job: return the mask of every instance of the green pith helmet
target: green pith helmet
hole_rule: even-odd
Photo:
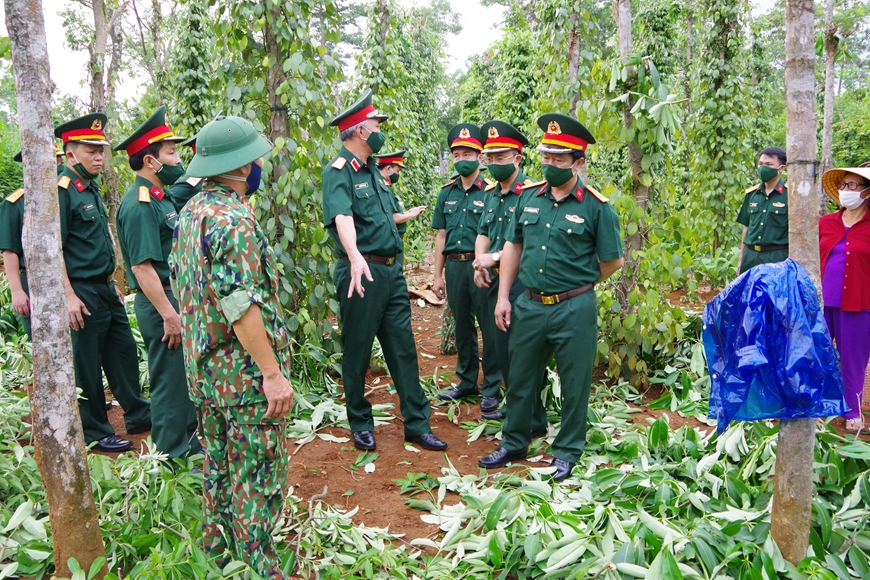
[[[469,123],[461,123],[454,126],[449,130],[447,138],[448,145],[451,150],[456,147],[465,147],[480,151],[483,149],[480,136],[480,128],[473,124]]]
[[[202,128],[196,137],[196,153],[187,169],[187,175],[194,177],[211,177],[232,171],[253,162],[271,151],[272,145],[266,138],[259,134],[250,122],[240,117],[219,117]]]
[[[586,151],[588,145],[597,142],[585,126],[576,119],[562,113],[547,113],[537,118],[537,124],[546,133],[537,149],[538,151],[556,154],[563,154],[575,151]]]
[[[505,122],[493,120],[486,123],[480,128],[480,134],[485,140],[483,151],[485,153],[496,153],[508,151],[522,152],[522,148],[529,144],[527,138],[513,126]]]
[[[124,141],[114,148],[114,151],[125,150],[129,156],[133,156],[152,144],[162,142],[176,142],[185,141],[184,137],[175,135],[169,126],[169,121],[166,108],[165,106],[161,106],[140,126]]]

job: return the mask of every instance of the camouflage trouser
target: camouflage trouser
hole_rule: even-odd
[[[255,572],[268,579],[285,579],[271,534],[283,506],[283,489],[286,479],[287,455],[284,445],[284,423],[263,417],[268,406],[264,404],[233,407],[202,407],[202,428],[207,442],[204,469],[204,497],[203,540],[206,553],[221,567],[229,563],[230,556],[248,563]]]

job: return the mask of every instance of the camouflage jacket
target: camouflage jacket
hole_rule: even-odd
[[[262,388],[262,373],[235,335],[232,327],[254,303],[261,308],[263,322],[274,352],[285,376],[289,379],[291,362],[288,336],[277,295],[279,280],[273,252],[251,209],[241,197],[223,184],[208,182],[205,188],[190,200],[178,216],[169,261],[173,290],[178,300],[182,324],[182,343],[191,395],[197,405],[216,406],[235,406],[259,403],[266,401]]]

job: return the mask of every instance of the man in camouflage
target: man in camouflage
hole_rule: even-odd
[[[273,251],[244,196],[257,190],[260,183],[260,158],[271,150],[271,144],[247,121],[238,117],[220,117],[203,128],[197,139],[198,150],[188,169],[189,175],[205,178],[203,190],[187,203],[177,218],[170,268],[182,319],[182,342],[191,396],[201,412],[207,452],[204,468],[204,500],[203,539],[206,552],[222,567],[232,558],[248,562],[254,572],[270,579],[285,578],[271,533],[281,512],[287,465],[283,418],[291,409],[294,392],[288,381],[291,365],[288,335],[277,296],[279,280]]]

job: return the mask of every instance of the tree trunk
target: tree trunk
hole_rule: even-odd
[[[643,246],[644,222],[642,218],[637,224],[637,230],[627,240],[625,251],[625,260],[620,279],[618,297],[623,309],[629,308],[629,294],[635,285],[638,261],[637,256]],[[631,175],[631,189],[637,205],[645,213],[649,203],[649,187],[643,184],[642,179],[644,172],[642,165],[643,154],[641,147],[633,138],[627,145]],[[617,27],[619,55],[624,59],[633,51],[631,7],[630,0],[612,0],[612,11]],[[633,117],[631,111],[637,101],[632,96],[624,106],[624,126],[630,131],[633,127]],[[628,72],[629,84],[634,85],[637,79],[633,66]],[[629,85],[629,90],[635,87]]]
[[[816,158],[817,154],[814,62],[814,0],[786,0],[786,81],[788,181],[789,203],[789,255],[806,269],[815,284],[819,289],[818,214],[820,193],[816,172]],[[815,418],[780,420],[771,524],[771,533],[785,559],[795,565],[806,556],[809,540],[813,487],[812,477],[815,434]]]
[[[693,9],[692,0],[687,0],[686,7],[686,63],[693,63]],[[686,107],[687,119],[692,113],[692,78],[690,70],[687,68],[684,72],[684,95],[686,99]]]
[[[281,97],[278,92],[282,84],[288,80],[283,70],[283,62],[281,46],[273,31],[278,27],[276,23],[284,18],[281,5],[268,0],[263,3],[268,13],[268,21],[273,24],[265,27],[264,34],[265,49],[269,57],[269,66],[266,72],[266,83],[270,106],[270,119],[269,138],[274,144],[279,138],[288,139],[290,135],[287,108],[281,101]],[[281,163],[274,163],[272,180],[276,181],[287,172],[287,167]]]
[[[74,557],[85,571],[94,561],[105,555],[96,507],[94,503],[76,394],[71,342],[67,324],[67,304],[63,285],[57,274],[63,268],[56,177],[48,53],[41,0],[5,0],[6,27],[9,32],[18,106],[18,118],[23,156],[25,196],[25,218],[23,240],[29,276],[33,341],[33,384],[32,407],[35,456],[46,491],[57,575],[70,577],[67,560]],[[103,578],[107,571],[104,563],[97,578]]]
[[[379,47],[383,50],[389,30],[390,4],[389,0],[377,0],[377,2],[375,10],[379,17],[379,28],[378,33],[380,42]],[[379,83],[376,79],[371,86],[373,94],[377,95],[379,91]],[[381,59],[387,55],[381,54]]]
[[[839,40],[837,36],[837,28],[833,21],[835,0],[827,0],[825,18],[824,41],[825,66],[824,111],[822,139],[822,154],[821,171],[822,175],[828,170],[833,168],[832,151],[832,139],[833,111],[835,95],[835,58],[838,48]],[[823,195],[820,198],[820,215],[826,214],[827,202],[827,197]]]

